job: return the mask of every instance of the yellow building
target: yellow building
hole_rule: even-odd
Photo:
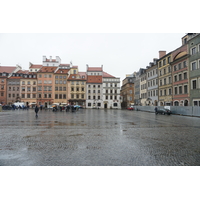
[[[53,98],[54,99],[53,102],[56,103],[61,104],[65,104],[63,105],[67,104],[68,100],[68,94],[67,79],[69,75],[69,69],[58,69],[54,74],[54,86],[55,84],[54,92],[55,94]]]
[[[79,105],[85,107],[86,105],[86,83],[87,77],[86,72],[78,72],[78,68],[77,66],[73,66],[70,70],[70,75],[67,81],[68,81],[67,86],[68,84],[68,103],[71,105]]]
[[[160,106],[168,106],[173,105],[172,100],[172,72],[170,63],[171,61],[171,56],[172,52],[166,54],[166,51],[159,51],[158,68],[158,87],[159,85],[158,99],[159,103],[157,104]]]

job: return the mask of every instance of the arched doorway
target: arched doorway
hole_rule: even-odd
[[[184,106],[188,106],[188,100],[185,100],[184,102]]]
[[[179,102],[177,101],[175,101],[174,104],[174,106],[179,106]]]

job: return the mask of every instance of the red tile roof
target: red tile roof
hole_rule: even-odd
[[[103,72],[103,77],[108,78],[117,78],[105,72]]]
[[[7,79],[21,79],[23,77],[19,76],[14,77],[16,76],[12,77],[14,76],[12,76]]]
[[[11,73],[17,68],[15,67],[1,66],[0,66],[0,73],[6,72],[7,73]]]
[[[75,80],[86,80],[87,77],[85,72],[80,72],[77,74],[70,74],[69,78],[67,79],[72,81]],[[85,76],[84,77],[84,78],[81,77]],[[73,77],[75,78],[72,78]]]
[[[89,76],[91,75],[87,76],[87,83],[102,83],[102,76]]]
[[[41,68],[43,66],[41,65],[32,65],[28,68]]]
[[[37,72],[39,73],[43,73],[47,72],[48,73],[54,73],[57,68],[58,67],[51,67],[47,66],[49,67],[43,67]]]
[[[67,74],[69,71],[69,69],[58,69],[56,72],[56,74],[62,74],[60,73]]]
[[[87,71],[91,71],[100,72],[102,71],[102,68],[100,67],[88,67]]]
[[[29,74],[29,70],[19,70],[15,73],[28,74]]]

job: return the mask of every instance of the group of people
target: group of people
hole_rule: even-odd
[[[79,110],[79,106],[74,105],[60,106],[55,105],[52,110],[54,112],[58,111],[58,110],[62,111],[65,110],[67,112],[71,112],[69,111],[74,112]],[[37,116],[38,118],[38,114],[39,110],[43,110],[42,109],[41,105],[40,108],[37,104],[35,107],[36,118]]]

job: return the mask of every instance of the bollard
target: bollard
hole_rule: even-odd
[[[0,105],[0,112],[2,112],[2,105]]]

